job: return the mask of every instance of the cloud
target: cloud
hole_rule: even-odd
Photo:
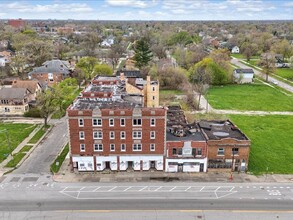
[[[141,8],[146,8],[155,6],[157,3],[157,1],[155,0],[150,1],[134,0],[106,0],[106,3],[110,5],[110,6],[123,7]]]
[[[260,12],[264,11],[271,10],[275,9],[275,6],[271,3],[269,1],[265,2],[261,0],[226,0],[227,6],[233,9],[234,9],[239,12]]]
[[[63,13],[72,12],[76,13],[89,12],[95,11],[91,7],[84,3],[77,3],[61,4],[57,3],[51,4],[47,4],[43,5],[39,4],[34,5],[22,2],[13,2],[5,5],[4,4],[0,4],[1,9],[2,8],[6,8],[6,10],[11,11],[23,13]]]
[[[286,7],[293,7],[293,2],[288,2],[283,5]]]

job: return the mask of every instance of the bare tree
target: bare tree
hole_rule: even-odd
[[[273,73],[275,72],[275,68],[276,61],[275,54],[271,53],[264,53],[266,54],[262,54],[261,59],[259,63],[259,64],[262,68],[262,72],[266,75],[266,80],[268,83],[268,76]]]

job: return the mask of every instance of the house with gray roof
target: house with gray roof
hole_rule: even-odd
[[[236,82],[240,84],[247,83],[252,83],[253,81],[254,74],[254,70],[252,69],[235,69],[233,75],[235,83]]]
[[[31,92],[26,88],[1,88],[0,91],[0,115],[22,115],[27,111],[29,110],[29,105]]]
[[[71,75],[73,69],[68,61],[58,60],[51,60],[43,63],[43,65],[35,68],[30,72],[28,74],[29,79],[37,79],[43,85],[50,86],[52,85],[60,82]]]

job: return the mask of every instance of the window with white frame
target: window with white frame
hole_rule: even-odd
[[[84,125],[84,120],[80,118],[79,120],[78,118],[79,123],[79,127],[83,127]]]
[[[80,140],[84,140],[85,138],[84,131],[80,131],[79,134],[79,138]]]
[[[125,118],[121,118],[120,121],[120,126],[125,126]]]
[[[126,138],[126,134],[125,131],[121,131],[120,134],[120,139],[125,139]]]
[[[142,151],[142,144],[133,144],[133,151]]]
[[[103,134],[102,131],[94,131],[93,134],[93,139],[102,139],[103,138]]]
[[[218,155],[224,155],[224,148],[218,148]]]
[[[150,144],[150,151],[155,151],[155,144],[151,143],[153,144]]]
[[[109,133],[110,139],[115,139],[115,132],[114,131],[110,131],[110,135]]]
[[[202,154],[202,148],[198,148],[197,153],[197,155],[201,156]]]
[[[151,131],[150,134],[150,139],[155,139],[155,131]]]
[[[110,151],[115,151],[115,144],[110,144]]]
[[[85,152],[85,144],[80,144],[80,152]]]
[[[92,121],[92,125],[95,126],[102,126],[102,119],[100,118],[93,118]]]
[[[141,139],[142,137],[142,132],[140,131],[133,131],[133,139]]]
[[[109,126],[114,126],[114,120],[115,119],[111,118],[109,120]]]
[[[133,126],[141,126],[142,124],[142,119],[140,118],[134,118],[133,121]]]
[[[94,151],[103,151],[103,144],[94,144]]]
[[[121,144],[120,148],[121,146],[121,150],[122,152],[126,151],[126,144]]]
[[[150,121],[150,126],[155,126],[156,125],[156,121],[155,118],[151,118]]]

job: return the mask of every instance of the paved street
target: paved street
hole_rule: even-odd
[[[36,148],[23,164],[17,169],[12,173],[16,174],[20,174],[33,173],[37,174],[44,173],[50,173],[50,165],[54,160],[62,148],[68,141],[67,122],[66,124],[65,116],[61,119],[57,120],[53,120],[49,121],[55,125],[50,132]]]
[[[274,78],[269,76],[268,79],[269,82],[277,82],[279,87],[283,88],[288,91],[293,93],[293,86],[291,86],[285,83]],[[240,67],[241,68],[250,68],[250,69],[253,67],[250,67],[240,62],[238,59],[234,58],[232,60],[231,58],[231,63],[236,65]],[[265,78],[265,75],[258,70],[257,71],[254,67],[254,70],[255,74],[261,77]]]

